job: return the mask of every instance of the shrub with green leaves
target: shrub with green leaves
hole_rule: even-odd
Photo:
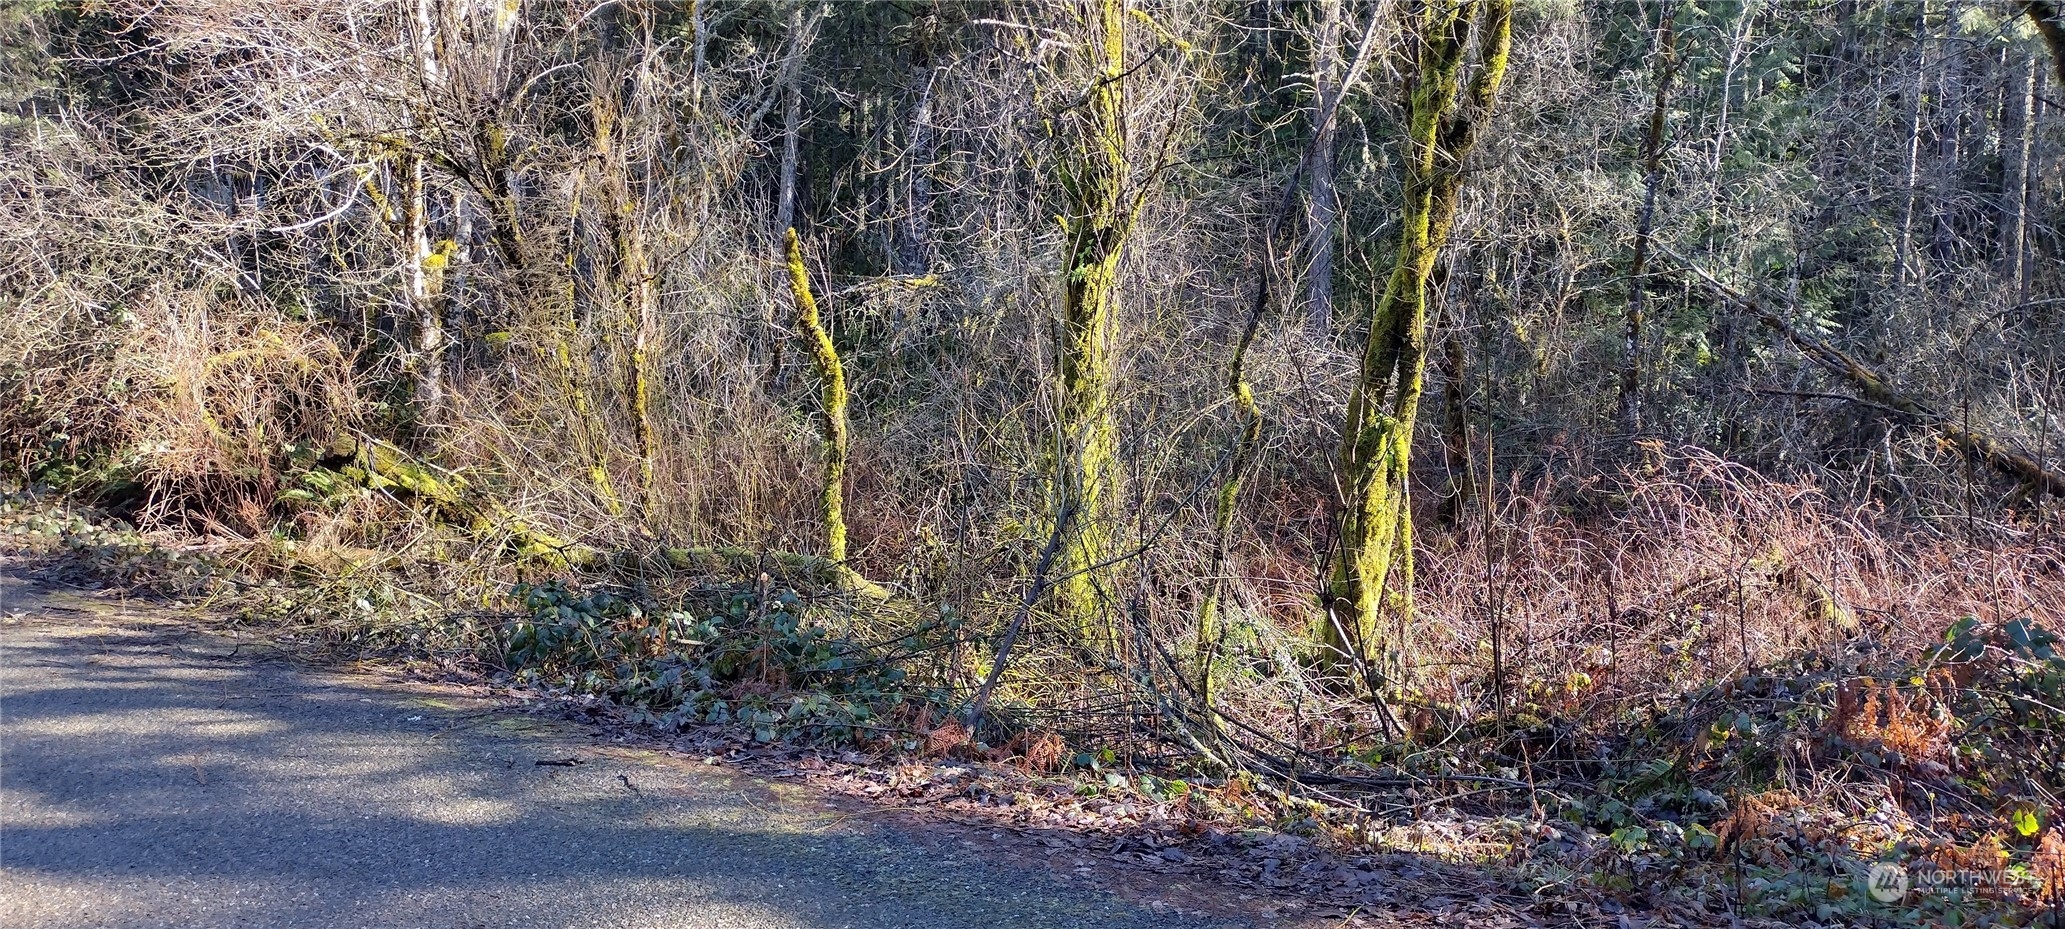
[[[904,658],[934,630],[930,625],[900,639],[897,647],[871,647],[831,633],[808,619],[805,601],[793,591],[736,591],[698,610],[687,607],[663,608],[616,591],[583,592],[556,581],[518,588],[527,616],[510,625],[502,641],[504,666],[520,680],[577,693],[600,695],[634,709],[642,720],[673,729],[699,724],[737,724],[749,727],[760,742],[790,735],[856,740],[875,725],[882,712],[906,700]]]
[[[2065,647],[2058,635],[2025,616],[1987,629],[1969,615],[1951,626],[1930,659],[1956,669],[1956,713],[1963,726],[1954,751],[1967,784],[1982,787],[1991,799],[2022,806],[2056,807],[2056,797],[2065,796]],[[2026,838],[2042,827],[2032,818],[2016,825],[2016,831]]]

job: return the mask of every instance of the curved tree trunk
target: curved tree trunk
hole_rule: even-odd
[[[1412,440],[1424,383],[1428,283],[1452,224],[1467,157],[1503,78],[1511,43],[1512,0],[1430,0],[1419,9],[1409,39],[1417,48],[1417,69],[1408,99],[1408,153],[1401,235],[1395,266],[1374,315],[1344,425],[1339,461],[1346,498],[1323,605],[1326,614],[1319,630],[1322,663],[1340,671],[1351,666],[1390,677],[1403,668],[1411,614],[1412,532],[1407,486]],[[1468,111],[1458,108],[1466,54],[1474,28],[1479,61],[1467,93]],[[1395,624],[1388,632],[1379,628],[1387,591]]]
[[[785,261],[795,302],[797,327],[807,345],[820,381],[823,423],[821,511],[826,541],[826,559],[841,564],[847,559],[847,537],[843,514],[843,478],[848,458],[849,437],[846,384],[842,362],[821,321],[794,228],[785,230]]]

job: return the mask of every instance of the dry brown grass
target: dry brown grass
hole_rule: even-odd
[[[2026,615],[2051,628],[2065,622],[2065,545],[2036,527],[2002,527],[1984,541],[1927,531],[1865,503],[1842,503],[1811,484],[1775,480],[1694,449],[1655,450],[1645,464],[1613,474],[1506,487],[1498,502],[1488,544],[1481,526],[1421,534],[1425,551],[1417,603],[1423,614],[1423,668],[1440,692],[1482,707],[1490,700],[1490,640],[1498,634],[1512,695],[1541,695],[1582,717],[1767,667],[1813,652],[1837,661],[1912,656],[1965,614],[1995,622]]]

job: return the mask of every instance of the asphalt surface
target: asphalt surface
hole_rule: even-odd
[[[1182,927],[1200,924],[942,842],[860,824],[790,789],[658,753],[611,746],[590,729],[509,711],[463,693],[298,665],[266,650],[199,631],[162,608],[138,608],[25,583],[0,562],[0,926],[15,929],[71,927],[495,927]]]

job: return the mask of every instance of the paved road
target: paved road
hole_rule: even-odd
[[[948,845],[840,821],[794,792],[681,760],[600,744],[592,733],[495,708],[457,693],[314,670],[190,629],[162,610],[126,609],[84,596],[34,589],[0,567],[0,926],[16,929],[71,927],[576,927],[1177,927],[1191,924]],[[567,757],[585,762],[568,768],[535,764]]]

